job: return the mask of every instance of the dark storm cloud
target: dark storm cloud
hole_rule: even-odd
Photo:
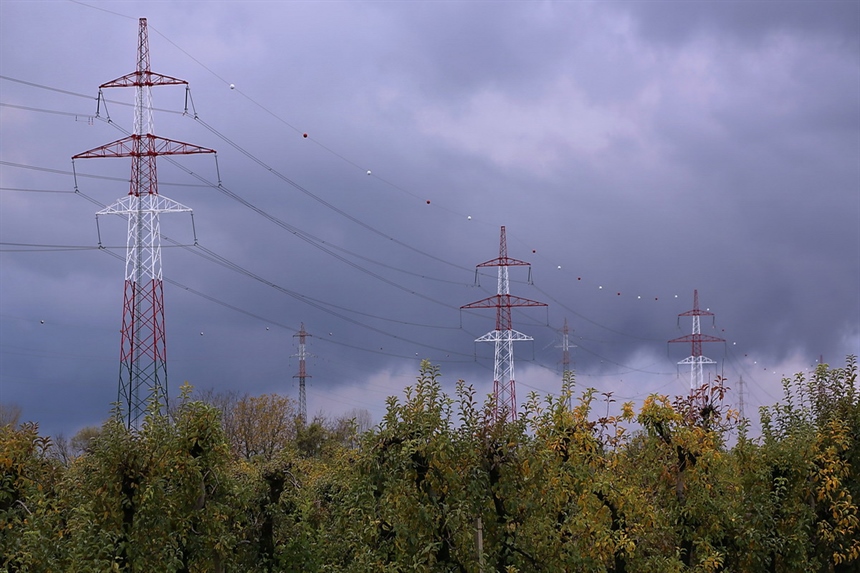
[[[523,94],[533,93],[569,49],[572,22],[558,17],[557,12],[571,13],[567,8],[546,6],[538,7],[515,3],[505,3],[490,11],[479,3],[423,3],[416,6],[400,6],[391,12],[396,15],[393,28],[397,39],[389,46],[391,50],[383,59],[397,66],[396,73],[411,78],[417,87],[428,94],[448,101],[483,88],[497,88]]]
[[[666,45],[682,44],[701,34],[718,35],[743,41],[757,43],[770,34],[779,33],[836,36],[856,46],[860,32],[860,10],[856,2],[843,0],[816,2],[803,1],[792,2],[764,0],[720,2],[707,0],[703,1],[622,2],[612,4],[619,12],[628,14],[632,17],[635,29],[648,41]]]
[[[665,343],[691,330],[675,316],[691,308],[693,288],[717,316],[701,326],[729,343],[705,348],[733,380],[743,374],[757,405],[779,395],[778,374],[806,368],[823,352],[833,364],[860,347],[860,195],[857,163],[860,97],[857,15],[843,3],[416,3],[226,3],[198,4],[97,4],[127,18],[68,2],[41,16],[38,3],[2,3],[0,64],[3,75],[94,96],[97,85],[132,69],[138,16],[149,17],[153,70],[191,80],[195,111],[214,131],[189,116],[156,112],[156,134],[218,149],[222,189],[206,187],[172,164],[159,162],[160,193],[194,208],[199,245],[230,261],[219,261],[201,248],[163,250],[171,390],[186,379],[199,388],[295,394],[295,333],[301,323],[312,333],[308,407],[338,414],[358,405],[379,414],[385,399],[413,381],[421,357],[441,365],[447,383],[462,377],[487,393],[492,383],[492,346],[472,342],[495,324],[493,310],[459,312],[459,307],[496,291],[495,268],[474,284],[474,266],[498,255],[500,225],[507,226],[509,255],[532,262],[534,286],[522,268],[511,268],[511,292],[551,305],[514,313],[515,327],[536,339],[517,345],[517,380],[524,390],[558,391],[560,326],[570,319],[579,383],[641,399],[649,391],[684,392],[687,372],[675,373],[690,346]],[[0,254],[1,399],[17,402],[50,433],[98,422],[116,396],[122,263],[98,251]],[[3,80],[1,103],[82,114],[77,118],[2,106],[2,161],[69,171],[69,156],[122,135],[100,120],[87,124],[96,102]],[[72,191],[72,176],[3,165],[2,187],[66,190],[65,194],[1,191],[0,241],[95,245],[95,206]],[[80,192],[108,204],[128,191],[125,182],[79,177]],[[128,178],[124,160],[90,160],[77,163],[78,173]],[[112,121],[129,129],[131,92],[109,92]],[[192,241],[187,218],[172,216],[163,218],[164,232],[184,245]],[[155,89],[155,107],[181,112],[185,94]],[[179,163],[210,181],[218,179],[211,159],[189,158]],[[101,222],[104,244],[123,245],[125,222]],[[263,215],[229,197],[225,188],[253,204]]]

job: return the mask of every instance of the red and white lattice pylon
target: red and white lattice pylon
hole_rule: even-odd
[[[301,323],[300,331],[292,336],[298,337],[299,341],[298,354],[293,356],[299,357],[299,371],[293,378],[299,378],[299,415],[302,425],[307,425],[306,389],[306,378],[311,377],[307,375],[306,366],[306,359],[308,355],[306,351],[306,337],[312,336],[305,331],[304,323]]]
[[[119,415],[128,428],[137,430],[152,400],[155,408],[165,408],[167,403],[165,317],[164,311],[159,216],[164,213],[192,212],[190,208],[158,194],[156,160],[157,156],[215,153],[214,150],[153,135],[151,87],[173,85],[188,85],[187,81],[151,72],[146,18],[139,19],[138,57],[136,71],[99,86],[101,102],[101,88],[134,87],[136,91],[134,110],[134,132],[129,136],[76,155],[72,159],[115,157],[122,158],[129,157],[132,161],[130,189],[127,196],[99,212],[96,216],[112,214],[128,217],[128,229],[122,326],[118,397]]]
[[[517,408],[515,384],[513,343],[517,341],[534,340],[529,336],[512,329],[511,308],[516,307],[525,307],[548,306],[544,303],[511,295],[509,291],[508,266],[530,266],[530,263],[508,257],[507,252],[505,226],[501,228],[499,257],[480,264],[475,268],[490,267],[498,267],[498,290],[496,295],[462,306],[461,309],[469,309],[492,308],[496,309],[496,329],[476,339],[476,342],[491,342],[495,343],[494,378],[494,406],[493,413],[494,421],[506,420],[515,421],[517,416]]]
[[[677,363],[681,365],[689,364],[691,369],[690,374],[690,390],[691,394],[696,390],[704,386],[703,364],[717,364],[714,360],[702,355],[702,342],[726,342],[721,338],[701,334],[700,316],[715,316],[710,311],[699,309],[698,291],[694,289],[694,306],[692,310],[679,314],[678,317],[693,317],[692,334],[673,339],[667,342],[671,343],[690,342],[692,346],[692,355]]]

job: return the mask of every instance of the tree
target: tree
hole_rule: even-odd
[[[273,459],[278,452],[290,445],[296,436],[296,406],[294,401],[289,398],[274,394],[265,394],[260,396],[240,395],[234,392],[218,393],[209,391],[200,394],[199,399],[219,409],[225,434],[234,454],[247,459],[260,456],[267,460]]]
[[[403,398],[389,397],[386,414],[378,426],[359,435],[354,417],[329,422],[321,416],[295,434],[284,433],[279,413],[270,427],[265,416],[289,410],[289,403],[271,396],[230,401],[229,414],[249,422],[228,441],[220,407],[190,398],[188,386],[168,416],[154,406],[140,431],[131,431],[115,419],[66,443],[86,444],[63,465],[34,424],[0,425],[0,571],[164,572],[335,573],[391,572],[496,573],[575,571],[589,573],[854,572],[860,563],[860,411],[856,359],[850,356],[844,368],[819,367],[814,373],[785,380],[783,401],[762,411],[762,438],[751,439],[736,412],[723,406],[724,379],[687,397],[649,396],[637,414],[629,402],[614,413],[612,396],[585,389],[573,400],[573,375],[565,376],[561,397],[530,395],[514,423],[494,419],[491,398],[479,405],[473,389],[460,380],[453,398],[442,392],[439,369],[426,362]],[[728,448],[727,437],[738,428],[737,445]],[[475,543],[480,528],[484,545]]]
[[[78,431],[71,439],[65,438],[64,434],[60,433],[55,436],[52,441],[51,452],[62,464],[68,465],[77,457],[83,454],[100,432],[100,428],[93,426],[87,426]]]
[[[128,430],[116,417],[109,420],[92,442],[87,454],[74,461],[67,475],[68,496],[64,501],[70,509],[67,529],[68,571],[222,571],[234,558],[229,549],[235,545],[234,525],[241,509],[231,503],[233,494],[228,468],[229,452],[217,408],[187,399],[190,388],[185,387],[173,421],[155,408],[151,410],[141,431]]]
[[[61,466],[49,456],[50,438],[39,436],[37,423],[26,423],[19,426],[8,424],[0,426],[0,533],[0,565],[8,572],[58,569],[59,556],[53,551],[53,544],[59,542],[60,515],[54,500],[59,481],[62,475]]]
[[[800,372],[792,379],[783,379],[784,402],[762,409],[763,442],[761,453],[766,465],[762,477],[773,498],[771,518],[774,530],[782,533],[782,538],[769,543],[769,562],[787,571],[854,572],[860,562],[860,438],[860,393],[857,388],[857,357],[849,356],[845,368],[830,368],[820,364],[810,379]]]
[[[0,427],[8,425],[14,427],[18,425],[21,413],[21,408],[17,404],[0,402]]]

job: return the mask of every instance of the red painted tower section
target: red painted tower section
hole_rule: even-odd
[[[137,430],[147,410],[149,401],[155,401],[156,409],[167,406],[165,316],[163,298],[159,218],[159,213],[190,212],[189,208],[158,194],[156,160],[158,156],[215,153],[213,150],[153,135],[151,87],[155,86],[188,85],[186,81],[152,72],[150,66],[147,20],[141,17],[139,24],[137,67],[134,72],[103,84],[99,88],[134,87],[136,91],[134,129],[130,136],[76,155],[71,159],[102,158],[132,158],[130,188],[127,196],[96,214],[116,214],[128,217],[128,234],[121,341],[119,386],[118,395],[119,414],[128,428]]]
[[[494,407],[493,414],[495,422],[505,418],[510,421],[516,420],[517,410],[514,369],[513,342],[534,339],[512,329],[512,307],[527,307],[548,306],[544,303],[511,295],[509,291],[508,266],[530,266],[530,263],[508,257],[507,251],[505,226],[501,226],[499,257],[480,264],[475,268],[498,267],[498,290],[496,295],[462,306],[461,309],[471,309],[492,308],[496,309],[496,329],[477,339],[476,342],[495,342],[494,379]]]
[[[692,334],[669,340],[668,343],[675,343],[688,342],[692,345],[692,355],[677,364],[691,364],[690,393],[704,385],[703,364],[715,364],[715,361],[702,355],[702,342],[726,342],[721,338],[700,334],[700,316],[715,316],[710,312],[699,308],[698,290],[694,290],[694,305],[692,310],[679,314],[678,317],[693,317],[693,327]]]

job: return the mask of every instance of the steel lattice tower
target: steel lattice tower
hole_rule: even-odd
[[[569,344],[569,333],[570,331],[567,318],[565,318],[563,327],[561,331],[562,335],[562,343],[560,347],[562,350],[562,389],[564,390],[567,385],[568,390],[572,389],[573,377],[573,372],[571,369],[570,348],[577,346]],[[568,396],[567,404],[570,408],[572,396]]]
[[[570,350],[571,346],[569,342],[569,333],[570,331],[567,318],[565,318],[563,327],[561,331],[562,333],[562,343],[561,347],[563,352],[562,362],[563,372],[563,377],[566,373],[571,371],[570,366]],[[573,345],[574,349],[577,346]]]
[[[158,407],[167,407],[166,350],[159,217],[162,213],[191,212],[190,208],[158,194],[156,164],[157,156],[211,153],[215,150],[154,136],[153,132],[151,87],[173,85],[188,85],[187,81],[151,72],[146,18],[140,18],[139,23],[137,66],[134,72],[100,85],[99,100],[102,88],[134,87],[136,91],[134,110],[134,132],[129,136],[76,155],[71,159],[115,157],[132,159],[130,189],[127,196],[101,211],[97,215],[114,214],[128,216],[128,226],[118,395],[119,415],[129,429],[138,429],[149,403],[153,399]]]
[[[299,358],[299,371],[293,378],[299,378],[299,415],[302,425],[307,424],[306,399],[305,379],[309,377],[306,372],[306,337],[311,336],[306,331],[302,322],[300,332],[292,336],[299,338],[299,352],[296,356]]]
[[[517,408],[515,387],[513,342],[534,339],[513,329],[511,308],[516,307],[548,306],[544,303],[511,295],[509,289],[508,266],[530,266],[530,263],[508,257],[507,253],[505,225],[501,227],[499,257],[477,265],[476,269],[486,267],[498,267],[498,294],[463,306],[460,309],[496,308],[496,329],[476,339],[476,342],[495,342],[494,379],[494,405],[493,414],[494,420],[499,421],[503,415],[510,421],[516,420]]]
[[[692,346],[692,351],[691,355],[677,364],[689,364],[691,368],[690,381],[690,388],[691,394],[696,389],[704,387],[703,364],[716,364],[716,362],[702,355],[702,342],[726,342],[721,338],[700,334],[700,316],[715,316],[711,312],[699,309],[698,291],[694,289],[694,306],[692,310],[679,314],[679,318],[688,316],[693,317],[693,323],[692,334],[670,340],[669,343],[690,342]]]
[[[744,387],[744,382],[742,374],[739,378],[739,397],[738,401],[739,413],[739,420],[746,420],[745,413]]]

